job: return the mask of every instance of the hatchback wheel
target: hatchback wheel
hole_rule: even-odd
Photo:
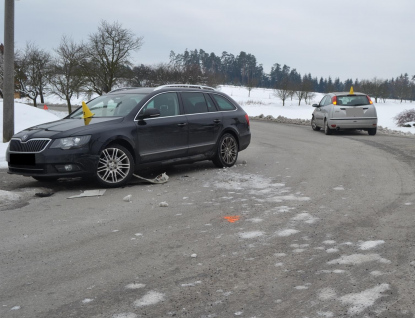
[[[328,123],[329,122],[325,121],[324,126],[324,131],[326,135],[331,135],[332,133],[331,129],[329,128]]]
[[[314,117],[311,119],[311,126],[314,131],[320,131],[321,128],[318,126],[317,126],[315,122]]]
[[[375,135],[377,131],[377,128],[370,128],[372,129],[368,129],[368,134],[371,135]]]
[[[125,185],[131,178],[134,171],[134,161],[131,154],[125,147],[118,145],[110,145],[101,152],[97,168],[96,175],[97,180],[102,186],[109,187],[117,187]]]
[[[221,137],[217,147],[217,151],[215,156],[212,161],[216,166],[221,168],[224,167],[231,167],[236,163],[238,155],[238,144],[234,136],[228,133],[226,133]]]

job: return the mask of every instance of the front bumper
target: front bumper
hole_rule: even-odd
[[[60,149],[51,149],[49,148],[39,153],[27,153],[11,152],[7,150],[6,155],[6,159],[8,162],[8,173],[26,176],[45,177],[56,177],[58,178],[73,177],[92,175],[96,169],[98,163],[99,157],[98,155],[89,154],[89,149],[85,148],[64,150]]]

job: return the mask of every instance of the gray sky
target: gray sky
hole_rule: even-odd
[[[274,63],[285,64],[302,74],[311,73],[313,77],[340,77],[341,81],[348,78],[370,79],[374,77],[388,79],[406,72],[411,76],[415,74],[415,0],[316,0],[312,1],[304,0],[211,0],[207,1],[179,0],[21,0],[15,2],[15,46],[21,49],[30,41],[43,49],[50,51],[58,46],[63,35],[71,36],[75,41],[87,41],[89,34],[96,32],[101,19],[111,22],[117,21],[137,35],[144,37],[144,45],[134,56],[134,64],[156,64],[169,61],[169,52],[182,53],[186,50],[200,49],[220,56],[224,50],[237,56],[241,51],[255,55],[257,62],[262,64],[267,74]],[[4,0],[2,0],[0,15],[0,42],[4,42]]]

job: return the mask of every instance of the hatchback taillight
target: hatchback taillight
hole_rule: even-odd
[[[246,113],[245,116],[247,122],[248,128],[250,126],[249,117]]]
[[[373,104],[373,102],[369,96],[367,94],[366,96],[368,100],[369,104]]]
[[[337,96],[333,96],[332,99],[332,103],[333,105],[337,105]]]

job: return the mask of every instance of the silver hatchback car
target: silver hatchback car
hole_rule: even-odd
[[[368,95],[361,93],[354,93],[352,88],[350,92],[343,92],[329,93],[323,97],[319,104],[314,104],[312,105],[315,109],[312,115],[311,124],[313,130],[317,131],[323,128],[326,135],[330,135],[333,131],[338,130],[356,129],[368,131],[368,135],[375,135],[377,130],[377,114],[376,109],[372,101]]]

